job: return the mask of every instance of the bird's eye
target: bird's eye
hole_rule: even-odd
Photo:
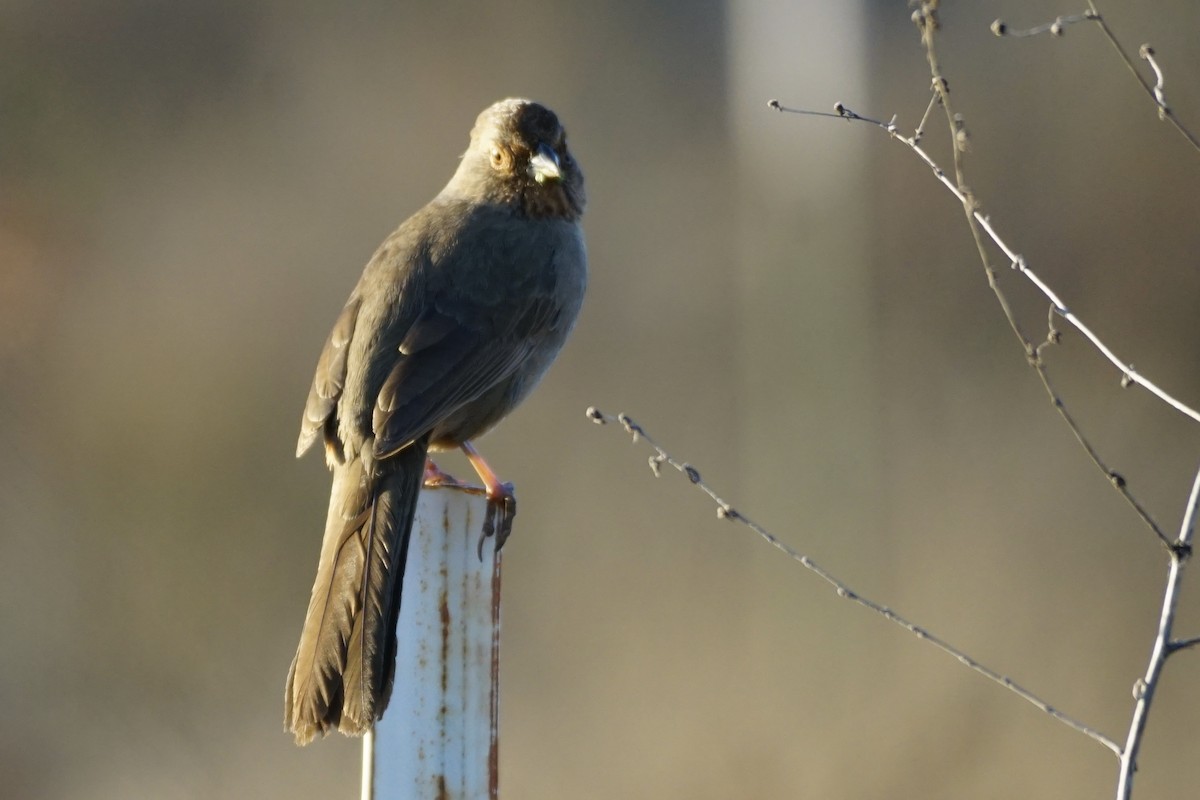
[[[498,171],[502,171],[506,170],[511,166],[512,160],[512,155],[510,151],[505,148],[497,146],[492,149],[490,158],[492,167]]]

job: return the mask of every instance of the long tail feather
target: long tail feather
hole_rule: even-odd
[[[428,442],[421,440],[385,460],[372,463],[355,457],[336,467],[320,560],[300,643],[288,675],[285,696],[285,728],[293,732],[298,744],[305,744],[335,728],[352,735],[363,735],[383,712],[390,696],[396,648],[395,634],[405,562],[415,507],[423,476]]]

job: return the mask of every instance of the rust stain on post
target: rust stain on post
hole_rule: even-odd
[[[501,554],[497,551],[494,556],[491,583],[491,620],[492,624],[490,678],[490,721],[488,767],[488,788],[490,800],[498,800],[499,769],[498,764],[499,734],[499,689],[500,643],[501,579]]]
[[[439,595],[439,614],[441,635],[440,640],[441,646],[440,650],[441,656],[441,687],[443,698],[449,690],[448,675],[448,657],[450,646],[451,628],[450,630],[451,617],[449,606],[448,590],[444,586]]]

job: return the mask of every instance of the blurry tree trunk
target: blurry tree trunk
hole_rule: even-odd
[[[740,378],[741,502],[766,524],[788,529],[788,541],[820,560],[853,547],[859,534],[878,530],[881,469],[870,263],[866,149],[870,135],[830,120],[780,115],[768,109],[768,99],[777,98],[786,105],[831,111],[838,100],[856,107],[868,99],[864,46],[865,14],[860,2],[799,4],[751,0],[729,3],[730,102],[738,186],[737,252],[740,283]],[[775,554],[761,551],[760,570],[769,569]],[[764,596],[757,605],[763,609],[775,604]],[[882,542],[870,540],[876,553]],[[760,640],[773,638],[760,629]]]

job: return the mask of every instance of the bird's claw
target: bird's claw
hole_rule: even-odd
[[[487,507],[482,533],[478,543],[478,557],[482,560],[484,543],[487,538],[495,537],[495,552],[499,552],[511,534],[513,520],[516,514],[516,502],[513,483],[504,483],[494,492],[489,489]]]

